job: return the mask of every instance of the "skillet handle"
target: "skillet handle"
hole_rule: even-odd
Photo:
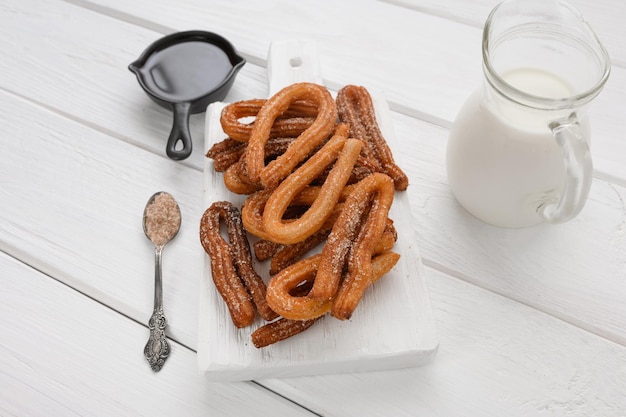
[[[174,117],[173,122],[173,126],[167,143],[166,152],[169,157],[174,160],[183,160],[190,156],[192,149],[192,142],[189,127],[189,122],[191,106],[191,103],[175,103],[173,110]],[[182,147],[178,146],[182,143]]]

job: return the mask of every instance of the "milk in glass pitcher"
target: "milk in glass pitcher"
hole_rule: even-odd
[[[466,102],[460,111],[451,131],[447,152],[447,169],[450,186],[459,203],[476,217],[490,224],[505,227],[525,227],[543,222],[560,223],[575,217],[584,206],[592,180],[592,162],[589,148],[590,130],[586,107],[599,94],[609,75],[610,63],[606,51],[579,12],[563,1],[549,0],[505,0],[491,12],[484,27],[482,46],[484,83]]]

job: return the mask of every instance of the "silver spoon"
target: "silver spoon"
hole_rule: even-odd
[[[164,246],[175,237],[180,228],[181,222],[180,208],[172,196],[165,192],[158,192],[151,196],[146,205],[143,216],[143,226],[144,232],[148,238],[155,246],[155,278],[154,309],[148,324],[150,332],[150,337],[144,349],[144,354],[153,371],[158,372],[162,367],[170,352],[170,347],[166,339],[165,330],[167,323],[163,310],[162,289],[162,251]]]

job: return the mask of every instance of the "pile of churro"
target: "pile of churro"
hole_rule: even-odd
[[[248,196],[240,209],[227,201],[214,202],[203,214],[200,225],[200,240],[210,259],[212,278],[230,313],[234,325],[239,328],[253,325],[257,314],[266,322],[252,333],[252,342],[259,349],[303,332],[327,314],[342,321],[350,318],[369,286],[392,269],[401,256],[392,250],[398,235],[388,214],[396,191],[404,191],[408,185],[408,178],[394,161],[392,153],[378,126],[371,97],[364,87],[351,85],[341,88],[335,100],[325,87],[310,83],[297,83],[284,88],[269,99],[256,99],[232,103],[224,108],[220,121],[227,139],[213,145],[207,154],[217,172],[223,172],[225,187],[232,192]],[[255,271],[249,235],[255,236],[254,255],[258,262],[268,261],[270,277],[268,283]],[[227,231],[227,240],[219,232],[223,225]],[[308,254],[321,245],[321,253]]]

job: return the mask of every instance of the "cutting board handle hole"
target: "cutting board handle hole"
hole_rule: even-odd
[[[301,57],[292,57],[289,62],[291,67],[294,68],[300,67],[301,66],[303,62]]]

